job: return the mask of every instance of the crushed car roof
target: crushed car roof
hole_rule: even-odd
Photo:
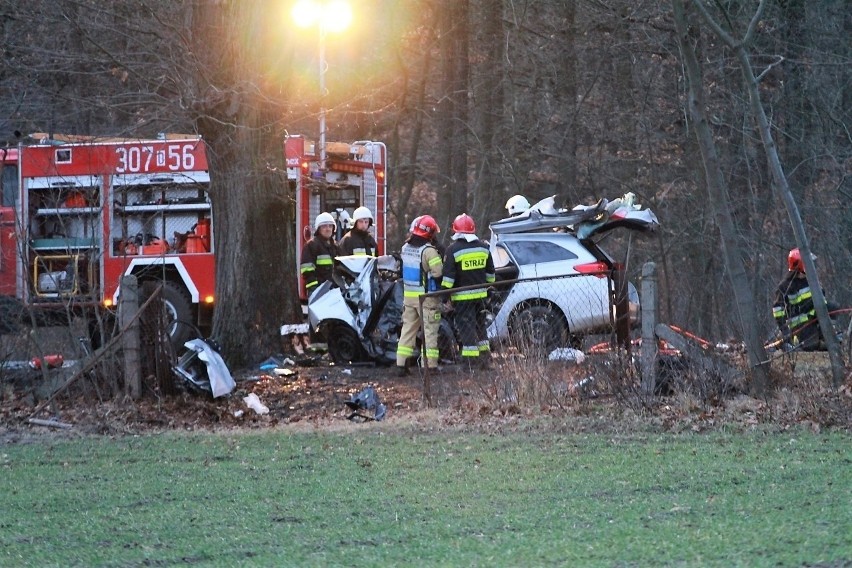
[[[522,214],[491,223],[490,228],[495,235],[531,232],[553,229],[560,229],[574,234],[581,239],[619,227],[623,227],[644,232],[653,232],[660,226],[655,214],[650,209],[643,209],[635,201],[635,194],[628,193],[623,196],[611,201],[603,199],[592,205],[579,205],[570,210],[555,208],[555,195],[540,201]]]

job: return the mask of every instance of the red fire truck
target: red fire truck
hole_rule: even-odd
[[[160,281],[170,320],[169,334],[177,346],[211,322],[215,283],[214,238],[212,231],[213,210],[208,190],[210,181],[204,143],[198,136],[164,135],[152,140],[100,139],[92,137],[32,135],[36,143],[6,150],[3,171],[3,202],[0,211],[0,293],[16,296],[28,307],[76,311],[97,306],[109,308],[116,303],[121,276],[135,274],[140,282]],[[17,184],[7,173],[17,165]]]
[[[379,255],[385,254],[386,240],[387,184],[387,151],[384,143],[372,141],[340,142],[326,142],[324,165],[321,148],[315,143],[299,135],[286,136],[284,146],[288,181],[291,192],[296,194],[296,239],[297,245],[294,274],[298,276],[302,247],[312,237],[314,230],[313,224],[316,216],[322,212],[331,213],[338,221],[338,240],[348,229],[346,221],[358,206],[366,206],[374,216],[374,236],[377,242]],[[301,300],[307,300],[303,284],[300,280],[299,287]]]

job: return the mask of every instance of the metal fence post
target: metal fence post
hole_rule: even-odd
[[[134,400],[138,400],[141,396],[141,364],[140,325],[139,320],[135,317],[139,309],[138,283],[136,276],[128,275],[121,278],[118,308],[118,314],[121,330],[126,329],[121,341],[124,363],[125,392]]]
[[[627,278],[625,272],[624,265],[619,264],[613,272],[615,294],[614,298],[615,306],[615,322],[616,344],[630,352],[630,337],[629,304]]]
[[[657,352],[658,348],[655,331],[657,316],[657,300],[656,296],[657,282],[655,263],[649,262],[643,265],[641,285],[641,305],[642,339],[641,354],[642,392],[647,395],[652,395],[655,391]]]

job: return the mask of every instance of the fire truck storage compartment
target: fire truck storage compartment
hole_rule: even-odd
[[[99,254],[100,243],[98,237],[101,220],[101,178],[93,176],[47,176],[28,179],[27,206],[30,214],[27,260],[31,277],[30,287],[36,297],[47,298],[84,294],[96,287],[98,277],[89,259]]]
[[[112,255],[211,252],[213,245],[209,230],[210,224],[211,205],[208,192],[209,176],[208,172],[193,172],[172,176],[159,174],[155,175],[116,176],[113,186]],[[185,243],[192,234],[202,237],[199,242],[188,248]],[[150,246],[153,239],[159,239],[168,244],[167,249]]]
[[[50,240],[54,240],[54,245],[58,248],[65,246],[79,247],[84,246],[94,246],[100,223],[100,180],[91,176],[78,176],[73,178],[55,177],[33,178],[29,181],[28,206],[31,212],[29,234],[33,240],[42,241],[44,247],[50,245]]]

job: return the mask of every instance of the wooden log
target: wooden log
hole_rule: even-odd
[[[63,429],[70,429],[74,426],[72,424],[61,422],[54,420],[50,420],[34,418],[29,418],[28,423],[41,426]]]

